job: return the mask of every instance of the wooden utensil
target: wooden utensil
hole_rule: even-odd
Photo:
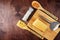
[[[38,9],[44,12],[55,20],[58,20],[58,18],[49,12],[43,8],[39,2],[35,1],[34,2],[33,0],[32,5],[35,9]]]

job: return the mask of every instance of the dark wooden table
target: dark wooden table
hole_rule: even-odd
[[[0,40],[42,40],[40,39],[28,31],[26,30],[24,30],[16,26],[17,21],[22,18],[24,14],[25,14],[29,7],[30,5],[31,7],[31,2],[34,0],[0,0]],[[59,18],[58,22],[59,21],[60,22],[60,1],[58,0],[36,0],[39,1],[41,3],[44,8],[52,13]]]

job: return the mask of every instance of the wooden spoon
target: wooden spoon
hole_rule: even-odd
[[[34,2],[33,0],[32,5],[35,9],[38,9],[42,11],[48,15],[55,20],[58,20],[58,18],[49,12],[43,8],[39,2],[35,1]]]

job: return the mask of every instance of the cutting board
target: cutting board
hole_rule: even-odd
[[[36,12],[34,14],[31,19],[29,20],[28,25],[32,29],[47,39],[49,40],[54,40],[55,37],[56,37],[57,34],[58,34],[58,31],[60,31],[59,29],[58,31],[54,31],[50,29],[50,24],[41,18],[39,17],[42,16],[44,17],[50,21],[52,22],[55,22],[56,21],[46,14],[43,12],[39,10],[36,10]],[[39,23],[40,22],[40,24]],[[47,26],[45,27],[45,26]],[[44,27],[42,28],[42,27]],[[41,30],[41,29],[43,29]],[[41,25],[40,24],[41,24]],[[39,26],[40,25],[40,26]]]

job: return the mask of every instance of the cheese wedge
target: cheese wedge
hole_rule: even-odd
[[[41,21],[38,19],[37,19],[33,22],[33,26],[34,26],[44,32],[46,31],[47,27],[47,25],[46,25]]]

